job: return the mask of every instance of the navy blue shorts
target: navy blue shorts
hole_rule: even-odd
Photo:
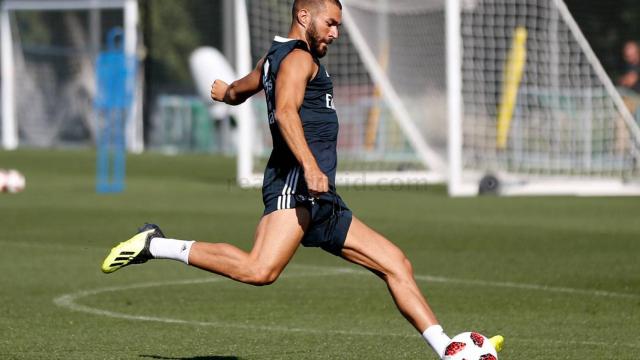
[[[304,207],[310,212],[311,220],[301,242],[304,247],[319,247],[337,256],[341,255],[344,244],[352,219],[352,212],[336,192],[332,185],[330,192],[323,194],[318,200],[309,196],[300,167],[294,167],[285,174],[279,174],[273,169],[266,169],[262,192],[265,209],[263,215],[282,209],[290,209],[298,207]]]

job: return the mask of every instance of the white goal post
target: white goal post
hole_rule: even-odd
[[[16,22],[15,14],[31,13],[88,11],[97,9],[106,10],[118,10],[122,11],[123,45],[126,56],[135,57],[138,46],[138,0],[3,0],[0,15],[0,31],[2,78],[2,108],[1,147],[7,150],[16,149],[20,143],[20,124],[22,115],[29,113],[29,109],[20,98],[25,96],[19,90],[26,86],[16,77],[37,75],[24,74],[30,70],[20,67],[25,63],[23,50],[20,41],[20,30]],[[141,152],[144,146],[143,141],[142,120],[140,109],[141,90],[138,88],[134,97],[127,126],[127,141],[128,149],[134,152]],[[59,58],[63,56],[78,57],[78,52],[88,52],[88,50],[67,45],[62,46],[36,47],[35,51]],[[85,73],[77,75],[76,82],[83,82],[87,79],[93,79],[91,61],[83,63]],[[84,91],[91,99],[95,94],[95,84],[86,84]],[[82,24],[73,21],[73,29],[78,32],[89,32],[96,29],[84,29]],[[57,81],[54,66],[45,69],[51,78]],[[60,95],[56,90],[52,93],[39,95],[39,98],[54,97]],[[39,126],[44,133],[49,125],[41,119]],[[78,36],[86,38],[87,34],[67,34],[71,38],[75,38],[77,43]],[[23,114],[18,107],[19,100],[27,113]],[[52,115],[43,107],[42,114],[32,116]],[[32,131],[33,126],[21,130],[25,132]],[[37,90],[35,86],[30,86],[32,93]],[[36,79],[29,78],[29,83],[33,83]],[[69,105],[59,103],[60,108]],[[85,53],[80,55],[89,58]],[[44,144],[54,146],[59,144]],[[16,63],[17,55],[20,60]],[[84,117],[88,110],[84,110]],[[99,37],[97,41],[104,40]]]
[[[340,121],[338,184],[365,185],[447,183],[450,196],[472,196],[482,192],[510,195],[621,195],[640,194],[640,129],[562,0],[342,0],[344,28],[323,60],[334,82],[334,97]],[[242,50],[238,47],[237,60],[244,62],[244,70],[266,53],[274,35],[287,36],[292,0],[246,0],[237,2],[236,32],[237,42],[244,41]],[[259,186],[263,167],[270,150],[270,140],[262,98],[254,100],[244,111],[253,110],[253,119],[240,115],[238,183],[244,186]]]

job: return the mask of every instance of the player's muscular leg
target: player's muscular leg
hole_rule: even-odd
[[[405,317],[419,332],[423,332],[427,327],[438,323],[436,318],[419,289],[414,279],[412,266],[404,254],[398,247],[354,217],[347,235],[342,254],[343,258],[360,265],[372,271],[385,281],[398,308]]]
[[[189,264],[205,270],[219,274],[241,282],[256,285],[267,285],[272,283],[276,280],[296,251],[309,222],[309,211],[302,208],[275,211],[263,217],[257,227],[253,249],[248,253],[230,244],[198,242],[194,243],[189,254]]]

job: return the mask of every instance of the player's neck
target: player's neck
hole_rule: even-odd
[[[289,32],[287,36],[290,39],[300,40],[304,42],[307,46],[309,49],[309,44],[306,38],[305,34],[305,30],[296,27],[292,27]]]

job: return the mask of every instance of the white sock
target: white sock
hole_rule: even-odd
[[[451,339],[444,333],[443,328],[439,325],[432,325],[425,330],[422,335],[426,342],[428,343],[441,359],[444,357],[444,353],[447,346],[450,343]]]
[[[154,237],[150,243],[150,251],[153,257],[159,259],[170,259],[180,261],[186,264],[188,264],[189,253],[192,245],[195,241],[189,241]]]

